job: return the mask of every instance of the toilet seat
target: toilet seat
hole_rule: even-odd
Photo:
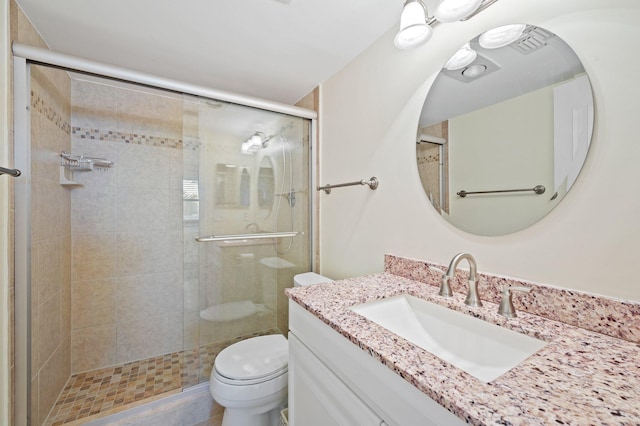
[[[233,385],[250,385],[269,381],[288,372],[288,343],[285,337],[279,334],[263,336],[247,339],[229,346],[219,353],[214,362],[214,373],[221,382]]]

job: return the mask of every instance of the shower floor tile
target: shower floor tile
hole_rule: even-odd
[[[44,424],[48,426],[66,425],[70,426],[83,424],[90,420],[119,412],[180,391],[184,388],[208,381],[215,357],[224,348],[238,341],[259,335],[280,333],[277,329],[238,338],[233,340],[151,358],[73,375],[69,379]]]

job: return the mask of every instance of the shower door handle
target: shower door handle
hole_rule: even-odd
[[[0,175],[5,174],[6,174],[10,176],[17,177],[21,175],[21,171],[17,169],[10,169],[2,167],[0,167]]]
[[[269,232],[259,233],[241,234],[219,235],[220,236],[213,235],[194,238],[198,242],[208,242],[223,241],[244,240],[259,239],[276,238],[280,238],[293,237],[301,233],[293,231],[291,232]]]

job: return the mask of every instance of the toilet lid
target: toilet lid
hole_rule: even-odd
[[[279,334],[250,338],[234,344],[221,351],[214,360],[215,369],[220,375],[233,380],[253,380],[270,376],[287,369],[288,361],[288,343],[285,337]]]

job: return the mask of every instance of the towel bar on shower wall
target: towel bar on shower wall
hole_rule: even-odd
[[[6,174],[13,177],[17,177],[21,175],[22,174],[20,170],[16,169],[10,169],[2,167],[0,167],[0,175],[5,174]]]
[[[365,179],[358,181],[340,184],[331,185],[329,184],[321,187],[317,187],[317,191],[325,191],[326,194],[330,194],[332,188],[336,188],[349,186],[362,185],[367,185],[373,190],[377,189],[379,182],[376,177],[372,177],[368,180]]]

